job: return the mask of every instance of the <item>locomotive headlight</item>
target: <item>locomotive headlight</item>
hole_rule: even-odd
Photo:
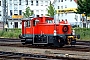
[[[54,30],[54,36],[56,36],[56,30]]]
[[[73,28],[72,32],[72,35],[75,35],[75,30]]]

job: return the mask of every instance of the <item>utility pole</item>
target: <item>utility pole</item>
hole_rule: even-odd
[[[87,16],[87,11],[88,5],[88,1],[86,0],[86,26],[87,24],[86,28],[88,28]]]
[[[8,12],[7,8],[7,4],[6,0],[2,0],[3,4],[3,29],[4,31],[4,27],[7,23],[7,10]]]

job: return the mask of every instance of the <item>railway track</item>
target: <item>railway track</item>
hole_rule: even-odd
[[[22,47],[35,48],[46,49],[50,49],[61,50],[74,51],[79,51],[86,52],[90,52],[90,47],[79,47],[75,46],[75,47],[68,46],[60,48],[54,47],[50,47],[38,46],[27,45],[17,44],[0,44],[0,46],[5,46],[18,47]]]
[[[69,46],[67,45],[61,48],[53,47],[45,46],[41,45],[43,46],[37,46],[39,45],[35,46],[37,45],[33,46],[29,44],[25,45],[22,45],[19,39],[7,39],[1,38],[0,41],[0,46],[9,46],[18,47],[22,47],[35,48],[47,49],[51,49],[64,50],[77,51],[79,51],[90,52],[90,41],[77,41],[76,45],[74,46]]]
[[[20,39],[8,38],[0,38],[0,41],[5,42],[21,42],[21,40]],[[90,45],[90,41],[87,41],[77,40],[77,43],[75,44],[80,45]]]
[[[9,47],[9,46],[12,47],[19,47],[17,48],[22,47],[23,48],[24,47],[29,48],[33,48],[46,49],[59,50],[72,51],[78,51],[82,52],[80,51],[85,52],[90,52],[90,46],[87,45],[89,45],[90,44],[86,45],[87,42],[86,41],[84,45],[84,42],[80,41],[80,44],[79,43],[79,42],[78,42],[76,46],[72,46],[74,47],[69,46],[65,46],[62,48],[51,47],[39,46],[33,46],[29,44],[30,45],[26,44],[28,45],[22,45],[20,41],[21,40],[13,39],[7,39],[9,40],[5,39],[0,39],[0,46],[4,46]],[[28,57],[27,55],[27,57],[23,56],[18,56],[9,54],[10,53],[6,54],[1,54],[0,52],[0,57],[3,57],[0,59],[6,59],[4,58],[9,59],[13,58],[11,59],[17,58],[18,60],[22,59],[23,60],[27,59],[26,60],[28,59],[31,60],[29,59],[33,60],[37,59],[40,60],[44,60],[48,59],[46,60],[50,59],[50,58],[37,58],[33,57],[32,59],[32,57]],[[54,57],[51,57],[51,59],[55,59],[58,57],[59,59],[60,60],[60,59],[62,60],[66,59],[64,60],[84,60],[86,59],[72,58],[68,57],[70,58],[64,57],[62,57],[58,56],[60,57],[56,56],[52,56]],[[60,56],[60,53],[52,53],[55,54],[59,54]],[[78,46],[77,45],[79,45],[81,44],[81,46]],[[84,47],[83,46],[87,46],[89,47]],[[23,53],[20,53],[21,54],[23,55]],[[13,51],[12,53],[14,53]],[[12,44],[12,42],[13,42],[13,43]],[[18,42],[20,43],[17,43]],[[61,55],[62,55],[62,54],[61,53]],[[71,53],[71,55],[72,55],[72,54]],[[8,55],[8,56],[7,57],[7,55]],[[50,57],[50,56],[49,55],[49,57]],[[35,58],[36,59],[34,59],[34,58]],[[18,53],[18,54],[19,54],[19,53]]]
[[[19,53],[12,52],[8,52],[0,51],[0,59],[4,60],[2,59],[6,60],[4,59],[11,59],[24,60],[28,60],[26,59],[31,60],[50,60],[48,59],[54,60],[52,59],[56,60],[54,59],[61,60],[87,60],[85,59],[73,58],[64,57],[54,56],[48,56],[44,55],[32,54]]]

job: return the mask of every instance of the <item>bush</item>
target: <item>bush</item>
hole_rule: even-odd
[[[4,33],[4,31],[0,31],[0,37],[2,37]]]
[[[0,35],[1,37],[10,38],[18,38],[19,34],[21,34],[21,29],[8,29],[8,31],[0,31]]]
[[[11,38],[18,38],[19,34],[21,34],[21,29],[8,29],[7,33],[6,31],[0,31],[0,37]],[[81,40],[90,40],[90,28],[86,29],[88,28],[76,28],[78,27],[74,28],[75,29],[75,33],[77,34],[81,34],[80,35]]]
[[[75,29],[76,33],[76,34],[80,34],[81,40],[90,40],[90,28],[86,29],[88,28],[77,28]]]

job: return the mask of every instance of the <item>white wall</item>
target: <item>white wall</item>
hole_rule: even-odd
[[[14,4],[17,4],[17,7],[16,7],[18,11],[18,15],[19,14],[19,10],[22,10],[23,13],[26,9],[26,6],[29,6],[31,10],[33,10],[35,15],[37,15],[37,11],[38,10],[39,10],[39,14],[38,15],[40,15],[40,17],[42,13],[44,16],[47,14],[46,8],[49,6],[50,0],[38,0],[38,6],[36,6],[36,0],[32,0],[33,1],[33,5],[31,5],[31,0],[30,0],[28,1],[28,5],[26,5],[26,1],[25,0],[21,0],[22,4],[21,2],[21,5],[19,5],[19,1],[17,0],[17,2],[13,1],[15,0],[10,1],[8,0],[8,15],[10,15],[10,10],[13,10],[13,14],[14,16],[14,12],[15,8],[14,10],[15,6]],[[44,4],[43,5],[43,6],[40,5]],[[42,12],[43,9],[43,14]],[[43,2],[42,3],[42,1],[43,1]],[[47,5],[47,6],[46,7],[46,5]]]
[[[18,20],[9,20],[8,23],[8,28],[14,28],[14,22],[18,22],[18,28],[21,28],[22,26],[23,25],[19,23],[21,23],[21,20],[16,21]],[[12,21],[12,25],[11,23]]]
[[[56,14],[55,16],[55,20],[62,20],[63,18],[63,20],[67,19],[69,22],[73,24],[73,23],[76,24],[76,22],[81,22],[80,21],[80,15],[75,13],[66,13],[68,14],[62,13],[64,14]],[[75,1],[74,3],[74,0],[71,2],[69,1],[71,0],[65,0],[67,1],[63,0],[63,2],[61,2],[61,0],[60,1],[60,3],[58,0],[52,4],[54,5],[54,6],[57,11],[59,5],[59,9],[64,9],[66,5],[67,8],[77,8],[77,5]],[[77,21],[76,21],[75,17],[77,16]],[[63,6],[63,8],[60,7]],[[80,23],[78,23],[78,24],[79,24]]]
[[[15,14],[14,9],[15,11],[15,7],[18,12],[16,12],[19,16],[19,10],[22,10],[22,12],[25,12],[26,8],[26,6],[29,6],[31,10],[33,10],[35,15],[38,15],[43,16],[41,15],[42,13],[44,17],[47,13],[46,7],[47,8],[49,6],[50,0],[38,0],[38,6],[36,6],[36,0],[32,0],[33,2],[33,5],[31,5],[31,0],[29,0],[28,1],[28,5],[26,5],[26,0],[21,0],[21,5],[19,5],[19,0],[15,1],[16,0],[9,1],[11,0],[7,0],[8,4],[8,16],[10,16],[10,10],[12,10],[12,15],[14,15]],[[22,21],[14,20],[8,20],[9,26],[9,28],[13,28],[14,22],[18,22],[18,28],[21,28],[20,22]],[[11,24],[12,21],[12,26]],[[42,3],[42,1],[43,1],[43,2]],[[42,5],[44,6],[41,6]],[[38,12],[37,13],[37,11],[38,11]],[[22,13],[22,15],[23,15],[23,14]]]
[[[0,0],[1,1],[0,12],[1,10],[0,22],[4,21],[3,20],[3,8],[2,4],[3,6],[2,0]]]

